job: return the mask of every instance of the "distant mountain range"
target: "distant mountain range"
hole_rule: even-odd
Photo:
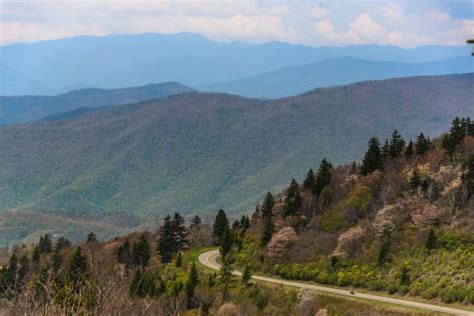
[[[0,97],[0,125],[7,125],[17,123],[39,120],[51,115],[48,119],[51,119],[57,116],[62,117],[85,112],[100,106],[104,106],[134,103],[152,99],[161,98],[194,90],[178,83],[172,82],[158,84],[153,84],[137,87],[114,89],[86,88],[55,96],[20,96]],[[61,113],[72,110],[76,110],[71,113]]]
[[[251,97],[264,97],[275,98],[296,95],[317,87],[326,87],[352,83],[360,81],[385,79],[408,76],[423,75],[435,75],[474,72],[474,59],[470,56],[429,62],[407,63],[362,60],[350,57],[345,57],[296,66],[283,68],[262,74],[229,82],[199,87],[205,90],[231,93]]]
[[[41,232],[66,233],[74,239],[82,239],[87,231],[94,230],[103,238],[110,237],[170,212],[212,214],[221,207],[230,213],[249,211],[267,191],[278,191],[293,177],[302,178],[310,167],[316,168],[323,156],[335,164],[360,159],[371,135],[388,136],[395,127],[407,138],[413,138],[421,131],[437,136],[448,128],[454,116],[474,116],[472,97],[474,93],[474,74],[416,77],[364,82],[332,88],[319,88],[297,96],[273,100],[254,99],[219,93],[190,92],[159,99],[54,117],[42,122],[0,127],[0,239],[22,240],[37,236]]]
[[[72,88],[88,86],[106,88],[115,88],[137,86],[155,82],[176,81],[192,87],[231,81],[258,75],[282,68],[313,63],[324,60],[345,57],[351,57],[374,61],[405,62],[421,62],[455,58],[469,54],[469,46],[424,46],[408,49],[391,46],[363,45],[342,47],[313,47],[276,42],[261,44],[251,44],[239,42],[226,43],[213,41],[197,34],[181,33],[177,34],[153,34],[106,36],[100,37],[84,36],[27,44],[16,44],[0,47],[0,95],[58,94]],[[345,82],[333,79],[332,84],[341,84]],[[385,79],[393,74],[382,74]],[[404,73],[402,75],[414,75],[418,73]],[[367,79],[377,79],[368,75]],[[256,95],[251,90],[248,95]]]

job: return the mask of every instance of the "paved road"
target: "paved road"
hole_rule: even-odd
[[[347,289],[340,289],[311,284],[268,277],[258,276],[253,275],[251,279],[272,283],[285,285],[299,288],[312,290],[345,296],[354,297],[371,300],[418,308],[425,309],[431,311],[442,312],[450,314],[459,315],[474,316],[474,312],[467,311],[461,309],[442,306],[400,299],[393,298],[371,294],[357,293],[351,295]],[[198,259],[200,263],[207,267],[215,270],[219,270],[221,266],[216,260],[219,255],[219,250],[212,250],[201,254]],[[233,271],[234,275],[242,276],[242,273],[238,271]]]

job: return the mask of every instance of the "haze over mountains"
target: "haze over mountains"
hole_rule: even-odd
[[[63,114],[58,114],[76,109],[75,113],[82,113],[97,107],[140,102],[145,100],[161,98],[176,94],[193,91],[193,89],[174,82],[169,82],[160,84],[152,84],[136,87],[117,89],[109,89],[89,88],[73,91],[55,96],[0,96],[0,125],[7,125],[11,124],[38,120],[54,114],[59,115],[71,115],[71,113]]]
[[[14,44],[0,48],[0,95],[58,94],[72,87],[90,86],[104,88],[116,88],[136,86],[159,82],[176,81],[191,87],[202,87],[211,84],[218,88],[220,83],[226,83],[219,90],[226,90],[227,82],[262,74],[265,83],[284,80],[285,76],[291,78],[295,70],[281,68],[314,63],[325,60],[346,57],[359,58],[370,61],[382,61],[402,63],[416,63],[456,58],[468,55],[470,49],[466,46],[424,46],[408,49],[391,46],[363,45],[342,47],[313,47],[276,42],[261,44],[251,44],[239,42],[224,43],[210,40],[200,35],[187,33],[170,34],[158,34],[125,35],[96,37],[86,36],[27,44]],[[407,71],[394,71],[392,66],[382,66],[379,72],[356,68],[356,73],[351,74],[351,69],[346,69],[348,77],[353,80],[370,79],[381,79],[396,76],[417,75],[422,74],[427,75],[458,72],[458,67],[449,63],[434,69],[422,65],[402,66]],[[306,84],[286,91],[277,95],[270,92],[263,86],[264,93],[258,93],[257,88],[245,88],[235,87],[236,82],[232,83],[228,91],[242,90],[245,95],[274,96],[285,95],[306,90],[322,83],[321,77],[329,76],[331,85],[351,82],[344,78],[333,76],[329,71],[342,69],[348,60],[342,59],[340,64],[323,71],[315,65],[301,66],[303,72],[311,72],[314,66],[318,79],[307,80]],[[244,86],[253,85],[251,77],[249,82],[243,82]],[[276,71],[275,78],[268,78],[272,71]],[[463,72],[472,71],[472,66]],[[273,89],[278,90],[282,86],[278,86]]]
[[[324,156],[335,164],[360,159],[369,137],[389,135],[395,127],[407,138],[413,138],[421,131],[437,136],[447,129],[454,116],[474,116],[472,97],[474,90],[474,74],[417,77],[365,82],[331,88],[319,88],[297,96],[273,100],[252,99],[228,94],[191,92],[135,104],[113,106],[80,115],[54,117],[47,122],[0,127],[0,196],[0,237],[12,240],[30,238],[43,231],[67,233],[74,239],[82,238],[90,230],[98,231],[101,237],[109,237],[157,216],[174,211],[186,213],[208,213],[222,207],[231,213],[246,211],[252,208],[267,190],[276,191],[294,177],[302,178],[310,167],[316,167]]]
[[[470,56],[428,62],[406,63],[383,61],[371,61],[349,57],[326,60],[314,63],[282,68],[262,74],[240,79],[234,81],[202,86],[204,90],[225,92],[252,97],[264,97],[275,98],[295,95],[309,90],[315,87],[326,87],[352,83],[360,81],[385,79],[408,76],[423,75],[433,75],[457,73],[468,73],[474,71],[474,62]]]

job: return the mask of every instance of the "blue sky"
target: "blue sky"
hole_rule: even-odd
[[[467,38],[474,37],[474,1],[455,0],[437,1],[432,0],[392,1],[381,0],[351,1],[322,0],[306,1],[261,1],[248,0],[230,1],[224,0],[134,1],[107,0],[101,1],[76,0],[48,1],[39,0],[31,1],[0,1],[0,45],[21,42],[30,42],[81,35],[91,35],[188,32],[199,33],[216,40],[225,41],[265,42],[275,40],[317,46],[325,45],[342,46],[353,44],[375,44],[408,47],[430,44],[454,45],[463,44]]]

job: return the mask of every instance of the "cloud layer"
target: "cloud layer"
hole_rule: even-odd
[[[262,42],[276,40],[315,46],[326,45],[343,46],[353,44],[375,44],[411,47],[426,44],[436,44],[451,45],[463,44],[467,38],[474,37],[474,10],[472,1],[388,1],[380,0],[358,1],[310,1],[220,0],[132,1],[109,0],[95,1],[64,0],[60,1],[20,1],[0,1],[0,45],[21,42],[28,42],[82,35],[128,34],[141,33],[168,33],[187,32],[200,33],[216,40],[235,41]]]

